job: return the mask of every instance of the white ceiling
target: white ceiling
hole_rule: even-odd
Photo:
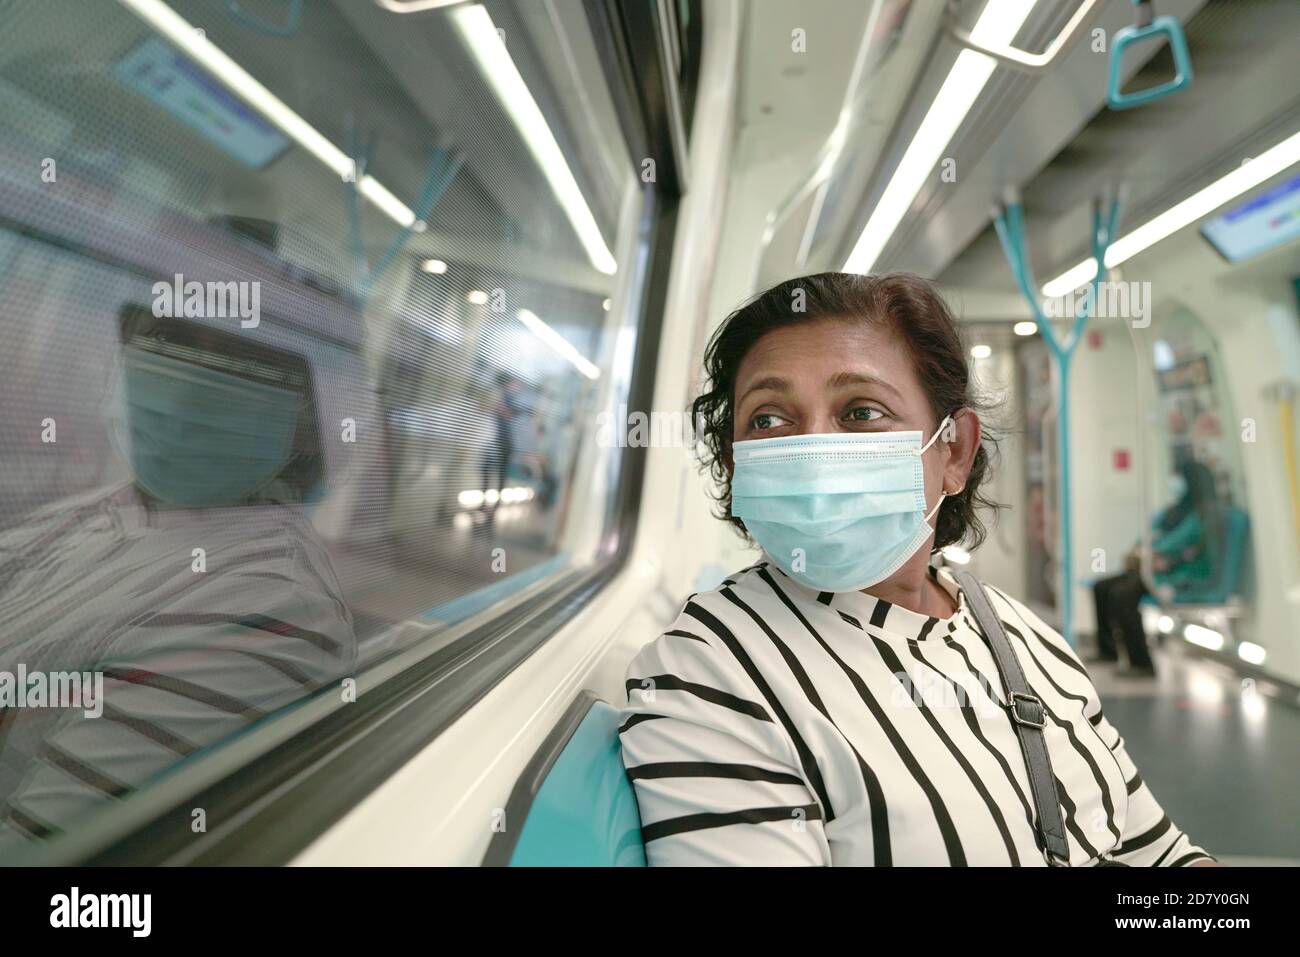
[[[1031,256],[1038,280],[1044,282],[1086,257],[1093,196],[1108,185],[1121,184],[1127,192],[1121,231],[1137,225],[1300,128],[1300,70],[1295,57],[1295,37],[1300,36],[1300,4],[1292,0],[1210,0],[1185,25],[1195,73],[1191,87],[1151,106],[1125,111],[1100,110],[1022,187]],[[979,233],[941,273],[943,283],[957,287],[976,286],[1012,289],[1006,263],[987,215]],[[1155,56],[1135,85],[1141,86],[1169,75],[1168,55]],[[984,162],[996,171],[999,158],[995,147]]]
[[[1300,84],[1293,43],[1300,34],[1300,4],[1293,0],[1160,0],[1156,13],[1178,17],[1186,26],[1195,74],[1191,88],[1151,106],[1115,113],[1104,106],[1108,56],[1081,40],[1047,76],[1031,77],[1000,68],[948,151],[957,160],[957,183],[934,182],[923,190],[877,265],[881,269],[908,269],[937,277],[978,305],[977,316],[1011,309],[1017,297],[991,225],[991,207],[1009,184],[1023,189],[1034,268],[1041,281],[1085,258],[1092,197],[1103,187],[1123,181],[1127,187],[1126,223],[1139,222],[1278,138],[1277,123],[1295,130]],[[741,181],[747,169],[782,164],[789,170],[760,180],[775,187],[744,199],[766,210],[769,223],[758,278],[763,282],[818,269],[839,269],[870,208],[959,50],[942,32],[943,3],[933,0],[898,4],[891,36],[880,36],[882,2],[748,0],[742,48],[742,89],[736,160]],[[1029,49],[1040,49],[1077,7],[1078,0],[1041,0],[1018,40]],[[1130,86],[1164,78],[1170,65],[1162,43],[1136,47],[1125,61]],[[850,120],[846,148],[821,197],[811,181],[845,109]],[[853,63],[865,44],[883,52],[859,89],[850,89]],[[1108,36],[1134,20],[1130,3],[1108,4],[1099,23]],[[806,30],[808,53],[791,51],[791,30]],[[968,22],[978,14],[981,4],[972,0],[961,7]]]

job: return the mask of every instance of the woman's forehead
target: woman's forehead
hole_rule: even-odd
[[[885,323],[825,319],[778,328],[763,335],[750,349],[739,366],[736,382],[737,399],[759,382],[781,380],[790,385],[838,387],[850,385],[857,381],[873,380],[902,392],[918,387],[906,348],[899,336]]]

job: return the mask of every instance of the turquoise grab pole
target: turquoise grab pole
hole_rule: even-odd
[[[405,246],[415,228],[415,223],[403,227],[397,232],[373,267],[368,265],[361,233],[361,203],[357,181],[364,175],[370,151],[368,146],[354,157],[355,176],[344,183],[352,250],[357,272],[357,287],[362,300],[368,298],[373,285]],[[464,162],[465,157],[455,150],[435,148],[426,170],[420,193],[415,203],[413,211],[416,223],[426,220],[456,176]]]
[[[1101,201],[1094,205],[1091,243],[1096,269],[1090,292],[1076,313],[1072,328],[1064,341],[1059,341],[1042,308],[1024,244],[1023,208],[1018,201],[1010,203],[995,216],[995,228],[1015,280],[1022,294],[1029,303],[1034,320],[1051,356],[1057,382],[1058,503],[1060,535],[1062,635],[1071,646],[1075,646],[1073,631],[1073,576],[1070,462],[1069,372],[1071,360],[1089,318],[1106,273],[1105,255],[1118,227],[1120,204],[1117,198],[1111,202],[1107,215],[1103,218]]]

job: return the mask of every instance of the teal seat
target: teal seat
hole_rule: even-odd
[[[485,866],[646,866],[638,806],[621,755],[619,740],[620,711],[588,692],[582,692],[530,762],[514,788],[504,813],[504,828],[495,834],[483,862]]]
[[[1224,509],[1223,536],[1220,559],[1216,566],[1214,575],[1206,580],[1190,583],[1176,590],[1170,602],[1170,606],[1210,606],[1223,605],[1240,594],[1243,573],[1249,538],[1250,520],[1246,510],[1234,506]],[[1159,601],[1151,594],[1142,599],[1143,604],[1158,605]]]
[[[1244,510],[1236,507],[1228,507],[1224,512],[1223,521],[1224,525],[1221,555],[1213,576],[1202,582],[1197,582],[1179,589],[1175,592],[1173,604],[1222,604],[1239,594],[1249,535],[1249,516]]]

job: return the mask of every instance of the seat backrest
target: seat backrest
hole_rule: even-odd
[[[1224,548],[1221,573],[1217,583],[1225,598],[1240,592],[1242,573],[1249,534],[1249,516],[1245,510],[1233,506],[1226,509],[1225,520]]]
[[[645,866],[646,861],[635,795],[624,766],[619,741],[620,710],[586,692],[575,703],[548,742],[544,744],[516,786],[506,810],[505,830],[495,835],[484,864],[517,866]]]

